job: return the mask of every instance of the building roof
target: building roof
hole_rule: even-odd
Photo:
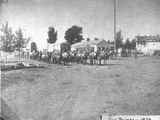
[[[159,35],[155,36],[148,36],[144,35],[146,36],[136,36],[138,42],[142,42],[140,41],[145,42],[160,42],[160,36]]]
[[[60,43],[57,43],[53,44],[49,44],[48,47],[48,52],[52,52],[54,50],[60,50]]]
[[[114,44],[110,43],[105,40],[100,41],[98,44],[97,42],[97,47],[102,47],[109,48],[114,47]]]
[[[79,43],[74,44],[73,43],[72,48],[76,48],[74,49],[79,48],[91,47],[95,46],[100,47],[113,47],[113,44],[109,43],[105,40],[93,40],[89,41],[83,41]]]

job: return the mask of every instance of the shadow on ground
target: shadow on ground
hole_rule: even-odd
[[[15,111],[10,108],[2,98],[1,99],[1,107],[0,120],[20,120],[20,119],[15,112]]]

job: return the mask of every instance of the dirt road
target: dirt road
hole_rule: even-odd
[[[98,119],[99,115],[104,112],[112,114],[156,114],[160,114],[160,71],[160,58],[156,57],[153,58],[149,57],[142,57],[137,59],[131,58],[122,58],[118,60],[114,60],[110,61],[109,65],[101,66],[77,65],[66,66],[54,65],[49,65],[43,69],[28,69],[4,72],[2,74],[2,98],[13,112],[22,120],[69,120],[73,119],[80,120],[94,120]]]

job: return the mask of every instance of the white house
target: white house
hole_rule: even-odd
[[[72,50],[77,49],[85,50],[88,49],[94,49],[92,50],[97,51],[98,48],[110,48],[108,49],[114,48],[114,44],[110,43],[109,43],[105,40],[92,40],[88,41],[82,41],[78,43],[73,44],[71,47]]]
[[[137,38],[136,47],[137,51],[142,53],[146,55],[153,55],[155,51],[160,50],[160,37],[158,36],[139,36],[139,38]]]
[[[60,50],[60,44],[62,43],[56,43],[52,44],[48,44],[48,52],[52,52],[54,50]]]

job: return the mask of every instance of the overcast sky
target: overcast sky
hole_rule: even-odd
[[[93,37],[103,38],[107,40],[113,40],[113,0],[8,0],[8,3],[4,4],[0,7],[0,14],[1,22],[8,21],[10,25],[15,29],[21,26],[27,35],[32,37],[33,41],[37,42],[39,48],[43,48],[46,47],[47,32],[49,26],[54,26],[58,31],[58,42],[64,41],[64,33],[67,29],[73,25],[78,25],[83,27],[83,33],[85,37],[95,38]],[[128,37],[131,38],[138,34],[160,34],[160,0],[117,0],[117,29],[121,29],[123,33],[124,38]]]

